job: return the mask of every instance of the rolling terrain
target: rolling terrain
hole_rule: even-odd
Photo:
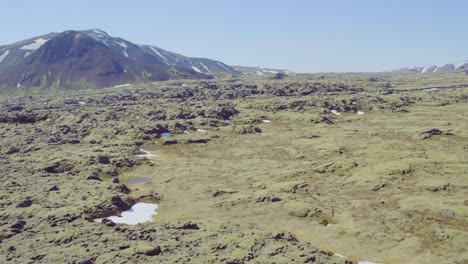
[[[0,224],[0,263],[340,263],[465,263],[468,259],[466,248],[468,237],[467,185],[468,77],[461,73],[449,73],[432,75],[383,73],[379,74],[299,74],[275,80],[267,76],[230,77],[208,80],[177,80],[124,86],[110,89],[58,91],[27,96],[5,95],[0,98],[0,168],[0,206],[2,213]],[[150,222],[132,225],[96,220],[119,214],[139,202],[158,204],[157,213]],[[41,61],[51,41],[42,45],[30,58]],[[61,36],[71,43],[75,43],[77,31],[73,37]],[[84,36],[82,41],[94,43],[92,37]],[[81,52],[80,46],[72,45],[74,52]],[[115,52],[109,52],[109,60],[117,56]],[[121,52],[118,59],[128,58]]]

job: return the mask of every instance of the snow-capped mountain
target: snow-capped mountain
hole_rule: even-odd
[[[0,46],[0,89],[34,87],[43,89],[52,87],[71,88],[79,88],[106,87],[126,83],[165,80],[181,78],[213,78],[210,74],[223,73],[241,75],[239,71],[219,61],[209,59],[188,57],[168,51],[155,46],[145,45],[138,45],[124,39],[111,36],[101,30],[94,29],[81,31],[67,31],[60,33],[52,33],[17,42],[9,45]]]
[[[468,61],[463,61],[465,62],[454,63],[439,65],[433,65],[414,67],[407,67],[396,70],[393,72],[407,72],[428,73],[446,73],[460,71],[464,71],[468,70]]]

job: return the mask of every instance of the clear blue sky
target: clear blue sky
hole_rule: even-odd
[[[114,36],[119,36],[138,44],[153,44],[165,49],[190,56],[214,58],[232,65],[244,65],[283,68],[301,72],[359,71],[379,71],[408,66],[456,62],[468,59],[468,1],[462,0],[329,0],[325,1],[303,0],[276,1],[252,0],[188,0],[184,1],[136,0],[129,1],[113,0],[81,0],[77,1],[59,0],[0,0],[1,11],[0,20],[0,45],[46,33],[75,29],[101,28]]]

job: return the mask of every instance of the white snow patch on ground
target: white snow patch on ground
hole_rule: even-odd
[[[18,81],[17,86],[17,88],[21,87],[21,85]]]
[[[122,85],[118,85],[114,86],[114,88],[127,87],[132,85],[130,84],[120,84]]]
[[[129,56],[125,48],[122,50],[122,52],[125,57],[129,57]]]
[[[150,46],[150,49],[156,54],[162,58],[163,58],[164,62],[168,65],[169,63],[168,59],[164,56],[156,49],[154,47]]]
[[[8,49],[7,51],[3,53],[0,57],[0,63],[7,57],[10,51]]]
[[[192,65],[192,69],[197,72],[202,73],[202,71],[198,68]]]
[[[157,155],[151,153],[145,150],[141,149],[139,150],[144,153],[146,154],[140,154],[135,156],[142,158],[148,158],[157,157]]]
[[[37,39],[32,43],[24,46],[19,49],[26,50],[31,50],[33,51],[39,48],[45,43],[49,40],[47,39],[46,39],[41,38]]]
[[[200,65],[205,68],[206,71],[210,73],[211,73],[211,70],[207,67],[201,62],[200,61]]]
[[[87,104],[84,102],[80,102],[82,101],[78,102],[78,104],[83,105]]]
[[[359,111],[358,110],[357,115],[364,115],[364,112],[363,111]]]
[[[340,113],[336,110],[332,110],[329,112],[333,113],[333,114],[338,116],[342,114]]]
[[[123,42],[115,41],[115,43],[116,43],[122,47],[125,48],[129,47]]]
[[[32,52],[26,52],[24,56],[25,57],[26,57]]]
[[[203,133],[207,133],[207,131],[202,129],[197,129],[197,132]]]
[[[256,74],[260,76],[262,75],[266,75],[261,71],[256,71]]]
[[[120,216],[111,216],[106,218],[114,223],[121,224],[136,225],[142,223],[148,222],[152,222],[152,217],[157,214],[156,210],[159,206],[157,204],[141,203],[137,203],[131,207],[131,209],[122,212]],[[96,222],[100,222],[104,219],[95,219]]]
[[[379,264],[379,263],[368,261],[358,261],[358,264]],[[334,253],[334,255],[339,257],[342,258],[348,258],[345,256],[341,255],[337,253]]]
[[[271,123],[271,120],[262,120],[263,123]]]

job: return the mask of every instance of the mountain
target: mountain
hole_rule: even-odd
[[[0,89],[25,89],[34,88],[39,89],[60,88],[65,89],[111,87],[120,84],[178,79],[196,79],[213,78],[211,74],[218,73],[224,73],[237,75],[242,74],[234,68],[215,60],[200,58],[191,58],[148,45],[138,45],[124,39],[110,36],[102,30],[93,29],[81,31],[67,31],[60,33],[52,33],[21,41],[8,45],[0,46]]]
[[[256,75],[260,76],[269,75],[275,75],[279,73],[290,75],[291,73],[290,71],[281,69],[274,69],[259,67],[236,66],[233,66],[233,68],[240,72],[243,75]]]
[[[463,61],[465,62],[454,63],[439,65],[433,65],[414,67],[407,67],[396,70],[393,72],[406,72],[427,73],[447,73],[461,71],[468,71],[468,61]]]

